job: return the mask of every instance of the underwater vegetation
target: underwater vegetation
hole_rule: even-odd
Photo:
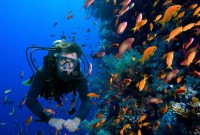
[[[93,57],[97,66],[97,71],[90,81],[91,89],[100,96],[96,99],[91,100],[99,100],[96,105],[97,109],[96,114],[92,121],[84,121],[82,125],[91,135],[95,134],[120,135],[138,135],[145,134],[143,135],[187,134],[200,134],[200,70],[200,55],[199,51],[200,45],[200,2],[196,0],[151,0],[100,0],[96,0],[87,10],[92,16],[101,21],[101,25],[99,30],[101,37],[101,47],[97,53]]]

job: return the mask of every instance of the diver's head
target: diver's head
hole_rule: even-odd
[[[75,43],[69,42],[64,41],[66,40],[55,40],[53,44],[57,51],[54,54],[55,58],[56,56],[57,66],[57,72],[58,76],[62,78],[71,75],[69,74],[74,74],[74,72],[79,72],[80,68],[80,58],[82,54],[82,51],[80,47]]]

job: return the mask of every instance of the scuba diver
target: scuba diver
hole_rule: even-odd
[[[37,71],[29,80],[30,88],[27,94],[26,105],[30,110],[34,114],[42,121],[47,122],[51,126],[59,130],[66,128],[70,132],[75,132],[78,128],[82,120],[85,118],[89,111],[91,106],[90,101],[87,95],[88,93],[88,89],[86,75],[81,71],[80,64],[83,60],[85,64],[85,61],[80,57],[83,55],[88,65],[89,65],[87,60],[80,47],[74,42],[67,42],[63,39],[54,41],[53,46],[49,48],[39,47],[27,47],[26,54],[28,49],[34,49],[30,54],[31,59],[26,55],[30,66],[32,61],[32,64]],[[41,96],[48,100],[52,100],[52,99],[58,103],[58,105],[62,105],[62,100],[64,95],[73,92],[73,97],[71,102],[71,106],[68,113],[72,114],[76,111],[75,107],[77,102],[76,93],[78,91],[81,102],[81,106],[74,119],[69,119],[65,120],[61,118],[55,118],[46,112],[39,102],[37,98]],[[40,69],[36,68],[32,59],[32,53],[34,50],[48,50],[48,54],[44,57],[44,61],[42,66]],[[32,66],[31,68],[34,73]]]

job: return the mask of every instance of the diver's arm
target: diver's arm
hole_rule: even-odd
[[[80,100],[81,98],[81,105],[79,110],[76,116],[77,117],[81,119],[81,120],[85,119],[88,113],[91,108],[91,104],[88,95],[87,97],[88,91],[88,87],[86,78],[84,78],[84,79],[80,81],[78,89]]]
[[[48,122],[51,117],[52,116],[50,116],[43,112],[43,108],[39,102],[38,100],[38,96],[39,96],[42,90],[44,83],[43,77],[41,73],[37,72],[36,75],[35,75],[33,80],[29,91],[28,91],[26,103],[27,106],[32,112],[34,114],[42,120],[40,121],[43,121]]]

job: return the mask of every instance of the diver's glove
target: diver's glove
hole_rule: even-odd
[[[78,128],[80,124],[81,120],[80,118],[76,117],[73,119],[69,119],[64,122],[64,127],[70,132],[75,132]]]
[[[49,125],[57,129],[57,130],[61,130],[63,127],[63,125],[65,121],[64,119],[56,118],[51,118],[48,122]]]

